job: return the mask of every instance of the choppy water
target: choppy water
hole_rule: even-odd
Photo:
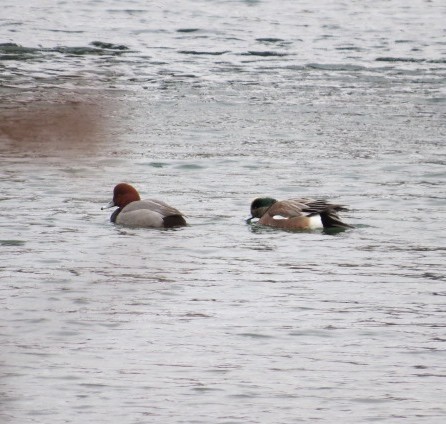
[[[0,299],[0,415],[2,423],[229,423],[366,422],[443,423],[446,417],[445,192],[446,53],[445,30],[446,7],[442,1],[381,1],[371,2],[311,1],[118,1],[38,2],[4,0],[0,22],[0,156],[1,160]],[[259,195],[324,197],[351,206],[343,218],[357,228],[334,235],[317,232],[291,233],[246,226],[250,200]],[[123,180],[134,184],[144,197],[162,198],[187,214],[190,227],[167,231],[118,228],[108,222],[110,213],[99,208],[111,198],[113,185]]]

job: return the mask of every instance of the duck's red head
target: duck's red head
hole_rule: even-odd
[[[134,201],[140,201],[140,196],[136,189],[132,186],[126,183],[121,183],[116,185],[114,189],[113,196],[113,201],[114,205],[120,207],[118,208],[123,208],[130,203]]]

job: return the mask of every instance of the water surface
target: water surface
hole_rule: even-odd
[[[82,0],[74,4],[55,1],[32,6],[26,1],[5,2],[0,27],[0,169],[2,218],[0,234],[1,340],[0,364],[1,418],[4,423],[228,423],[365,422],[443,423],[445,415],[445,176],[445,7],[441,1],[379,1],[371,4],[324,1],[107,1]],[[323,197],[351,207],[342,217],[356,228],[339,233],[274,231],[245,224],[251,200],[258,195]],[[165,231],[120,228],[109,223],[110,212],[99,209],[110,200],[115,183],[130,181],[144,197],[161,198],[186,213],[189,227]]]

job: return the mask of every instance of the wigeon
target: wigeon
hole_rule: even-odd
[[[347,210],[344,206],[337,204],[332,204],[322,200],[317,200],[305,198],[277,201],[276,199],[268,197],[256,198],[251,204],[251,216],[247,221],[249,224],[253,218],[259,218],[258,224],[285,229],[294,230],[307,230],[321,228],[351,228],[353,227],[341,221],[337,212]]]

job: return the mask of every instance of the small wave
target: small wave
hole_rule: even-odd
[[[87,55],[100,55],[104,54],[104,50],[91,47],[67,47],[59,46],[61,47],[57,47],[50,49],[44,50],[47,52],[53,52],[66,54],[71,55],[76,55],[80,56]]]
[[[375,60],[379,62],[396,62],[417,63],[436,63],[441,64],[446,63],[446,59],[427,59],[421,58],[389,57],[377,57]]]
[[[214,52],[210,51],[206,51],[186,50],[181,50],[177,53],[191,55],[210,55],[217,56],[222,55],[229,52],[230,51],[224,50],[226,51],[216,51]]]
[[[163,168],[169,165],[168,163],[164,162],[149,162],[147,165],[151,167],[158,168]]]
[[[99,48],[110,50],[129,50],[129,48],[127,46],[123,45],[117,45],[112,43],[106,42],[96,41],[94,41],[90,44],[92,45]]]
[[[335,50],[342,51],[352,51],[359,52],[363,50],[362,48],[355,46],[342,46],[340,47],[336,47]]]
[[[375,61],[382,62],[412,62],[417,63],[424,62],[427,60],[423,59],[408,58],[396,57],[379,57],[375,59],[377,60]]]
[[[256,38],[256,41],[268,43],[281,43],[286,41],[280,38],[268,37],[264,37],[262,38]]]
[[[98,41],[93,41],[90,45],[94,47],[85,46],[87,47],[67,47],[61,46],[49,49],[44,49],[44,51],[51,52],[55,52],[74,55],[120,55],[124,52],[129,50],[128,46],[122,45],[116,45],[111,43]]]
[[[73,47],[59,46],[51,48],[40,48],[26,47],[13,43],[6,43],[0,44],[0,60],[26,60],[34,58],[38,55],[40,56],[43,53],[61,53],[69,55],[119,55],[129,50],[127,46],[98,41],[93,41],[89,46]]]
[[[57,29],[48,29],[49,32],[57,33],[70,34],[82,34],[85,32],[82,30],[75,30]]]
[[[7,53],[33,53],[39,49],[33,48],[23,47],[23,46],[13,43],[1,43],[0,46],[0,52]]]
[[[242,55],[247,56],[252,56],[271,57],[279,57],[288,56],[288,54],[286,53],[270,51],[249,51],[245,53],[242,53]]]
[[[185,33],[190,33],[199,31],[199,29],[197,28],[181,28],[176,30],[178,31],[176,32]]]
[[[21,246],[25,245],[26,242],[23,240],[0,240],[0,245],[3,246]]]
[[[39,49],[35,48],[24,47],[14,43],[2,43],[0,46],[0,60],[26,60],[35,57],[35,55],[40,53]]]
[[[313,69],[323,70],[344,71],[360,71],[365,69],[367,69],[362,66],[350,64],[326,64],[314,63],[310,63],[306,65],[306,68]]]

